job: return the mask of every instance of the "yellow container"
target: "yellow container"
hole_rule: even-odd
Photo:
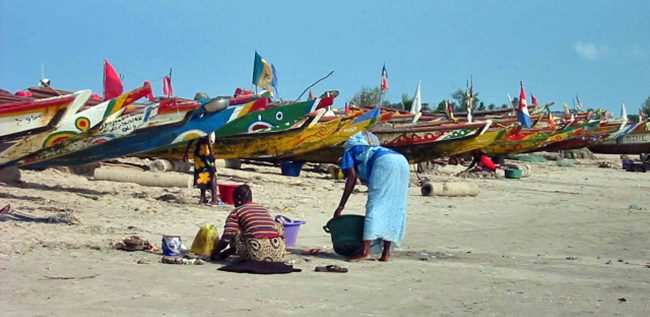
[[[202,226],[196,235],[192,244],[191,252],[197,255],[210,256],[216,242],[219,238],[218,231],[215,226],[211,224],[206,225]]]
[[[343,172],[340,168],[332,166],[331,165],[328,169],[331,178],[338,180],[344,179],[345,177],[344,173]]]

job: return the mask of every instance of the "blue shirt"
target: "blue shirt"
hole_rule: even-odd
[[[352,168],[356,169],[358,165],[365,163],[356,158],[362,153],[366,151],[371,146],[367,145],[355,145],[346,150],[343,155],[341,163],[341,167],[343,170]],[[386,154],[400,154],[392,149],[381,147],[380,146],[381,150],[375,152],[366,164],[367,175],[366,176],[369,180],[372,171],[372,167],[375,161],[380,157]],[[361,180],[365,182],[368,180]]]

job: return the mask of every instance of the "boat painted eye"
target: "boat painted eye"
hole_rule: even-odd
[[[283,113],[280,111],[276,113],[276,119],[278,120],[282,120],[283,118]]]

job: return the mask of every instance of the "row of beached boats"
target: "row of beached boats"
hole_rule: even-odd
[[[646,118],[632,123],[626,115],[619,118],[588,112],[581,112],[552,116],[541,107],[530,106],[532,127],[521,127],[514,109],[477,112],[468,117],[437,113],[415,114],[380,108],[354,108],[343,111],[331,109],[338,92],[330,91],[315,99],[306,101],[274,103],[266,91],[235,96],[210,98],[197,94],[195,100],[172,97],[159,97],[143,103],[137,101],[151,95],[151,87],[147,84],[108,100],[95,99],[88,89],[70,93],[47,87],[28,88],[31,97],[18,96],[0,89],[0,167],[25,166],[40,168],[86,164],[126,156],[175,159],[183,159],[189,142],[214,132],[216,157],[228,159],[236,158],[329,163],[336,163],[343,152],[341,144],[356,132],[371,130],[379,139],[381,144],[403,153],[412,164],[438,158],[458,156],[479,149],[493,155],[542,151],[555,151],[588,147],[594,151],[606,153],[650,153],[650,127]]]

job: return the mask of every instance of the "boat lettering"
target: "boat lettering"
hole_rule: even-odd
[[[140,113],[138,114],[121,118],[108,124],[105,130],[106,133],[112,133],[118,131],[123,133],[128,132],[134,130],[139,127],[141,123],[144,119],[145,114]]]
[[[22,126],[24,122],[27,125],[31,124],[33,122],[42,117],[42,114],[38,113],[39,114],[32,114],[25,117],[21,119],[22,118],[15,118],[16,124],[18,126]]]
[[[645,143],[650,142],[650,136],[646,135],[629,135],[625,137],[625,143]]]

